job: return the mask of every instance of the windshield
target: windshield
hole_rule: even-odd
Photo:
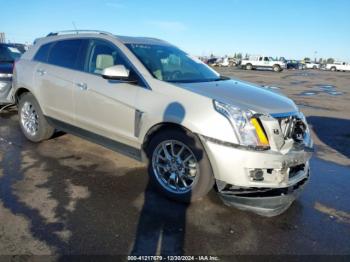
[[[133,53],[143,64],[153,76],[159,80],[170,82],[182,82],[186,83],[193,82],[200,82],[217,81],[221,79],[219,74],[198,59],[194,58],[177,48],[172,46],[143,44],[127,44],[127,46]]]
[[[16,60],[19,59],[22,53],[17,47],[13,46],[0,46],[0,61],[7,62],[11,62]]]

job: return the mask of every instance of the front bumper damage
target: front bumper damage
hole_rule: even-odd
[[[202,136],[201,139],[211,162],[219,195],[225,204],[229,206],[233,206],[239,209],[251,211],[260,215],[269,217],[278,215],[284,212],[298,196],[303,189],[309,178],[310,174],[309,161],[313,151],[312,142],[311,137],[307,144],[297,146],[292,143],[285,143],[283,147],[277,150],[256,151],[225,143]]]
[[[294,185],[289,187],[283,188],[274,189],[268,188],[249,188],[245,190],[244,188],[240,188],[235,190],[230,190],[229,187],[220,191],[219,195],[225,205],[235,207],[241,210],[251,211],[257,214],[262,216],[271,217],[276,216],[282,213],[289,208],[289,207],[298,196],[301,192],[307,181],[309,176],[309,173],[308,176]],[[240,192],[241,190],[245,193]]]

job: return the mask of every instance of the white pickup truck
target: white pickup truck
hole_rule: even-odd
[[[257,69],[262,68],[266,68],[271,69],[275,72],[279,72],[286,68],[286,64],[282,61],[277,61],[271,57],[263,56],[252,56],[247,59],[242,60],[241,64],[242,68],[244,68],[247,70]]]
[[[336,71],[350,71],[350,64],[348,64],[344,62],[335,62],[332,64],[327,64],[326,67],[327,70]]]

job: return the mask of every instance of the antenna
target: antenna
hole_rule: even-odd
[[[74,21],[72,21],[72,24],[74,28],[78,35],[78,30]]]

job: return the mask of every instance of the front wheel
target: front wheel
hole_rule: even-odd
[[[35,98],[31,93],[25,93],[19,98],[18,111],[20,122],[20,126],[24,135],[25,135],[27,139],[33,142],[39,142],[50,138],[54,133],[54,127],[50,126],[42,112],[38,102]]]
[[[149,161],[148,170],[151,181],[161,193],[174,200],[182,202],[191,202],[200,199],[210,191],[214,184],[214,178],[209,160],[205,151],[198,137],[189,132],[177,130],[171,130],[157,134],[151,141],[147,149],[147,153]]]
[[[336,71],[336,67],[332,67],[331,70],[331,71],[335,72]]]

